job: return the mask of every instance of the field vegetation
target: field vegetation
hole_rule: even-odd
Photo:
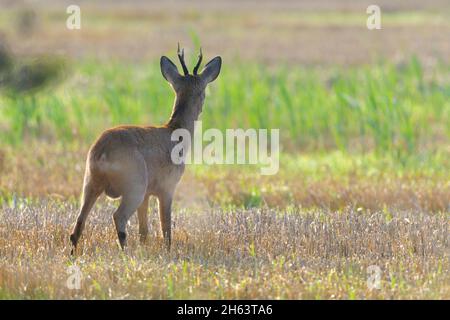
[[[444,17],[450,10],[442,1],[389,3],[383,33],[365,34],[365,6],[351,1],[345,6],[338,0],[330,10],[322,1],[286,2],[271,14],[272,1],[264,1],[260,9],[250,12],[247,4],[213,2],[201,9],[195,0],[191,7],[149,4],[137,1],[138,9],[121,9],[119,5],[91,4],[82,13],[86,20],[79,34],[64,35],[65,12],[56,2],[47,1],[44,7],[33,9],[12,6],[0,11],[0,27],[5,33],[0,50],[0,299],[43,299],[181,299],[201,298],[254,299],[449,299],[450,127],[450,64],[447,46],[450,26]],[[120,252],[111,216],[117,203],[102,197],[91,213],[76,256],[70,258],[69,233],[77,214],[88,145],[105,129],[120,124],[163,124],[170,115],[174,94],[160,73],[158,56],[165,54],[174,60],[177,40],[187,48],[188,61],[194,61],[200,44],[208,58],[220,53],[225,61],[219,78],[208,90],[202,117],[203,129],[252,128],[280,129],[280,171],[274,176],[262,176],[255,165],[190,165],[177,190],[174,205],[174,235],[172,251],[164,250],[155,199],[148,214],[152,232],[146,244],[140,245],[136,217],[131,218],[128,250]],[[80,289],[69,289],[67,282],[75,265],[82,273]],[[379,288],[370,288],[370,265],[381,270]],[[34,90],[30,79],[46,84]],[[38,76],[20,78],[25,72]]]

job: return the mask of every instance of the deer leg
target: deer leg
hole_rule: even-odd
[[[141,193],[124,195],[122,198],[121,203],[116,211],[113,215],[113,217],[120,245],[123,250],[126,245],[126,225],[129,219],[141,204],[144,199],[144,192]]]
[[[140,241],[143,245],[144,244],[148,234],[148,219],[147,215],[148,209],[148,204],[149,196],[145,196],[145,197],[141,205],[139,206],[138,211],[139,232],[140,234]]]
[[[171,213],[172,197],[172,193],[164,193],[158,197],[161,228],[164,240],[166,245],[168,249],[170,249],[171,243]]]
[[[73,249],[76,248],[79,239],[84,228],[87,217],[95,202],[101,193],[99,189],[95,188],[92,181],[88,178],[83,187],[82,204],[79,215],[78,215],[76,223],[70,236],[71,244],[72,242],[73,248],[70,254],[73,254]]]
[[[110,175],[109,179],[111,184],[116,186],[121,196],[121,202],[118,208],[113,214],[113,218],[121,248],[124,249],[126,245],[126,226],[129,219],[141,205],[145,198],[147,190],[147,169],[145,161],[141,154],[136,150],[121,150],[127,152],[112,156],[114,162],[121,168],[121,170]]]

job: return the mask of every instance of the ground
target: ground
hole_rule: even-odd
[[[0,67],[0,299],[181,299],[221,298],[230,299],[449,299],[450,127],[449,1],[377,1],[382,10],[382,31],[368,31],[366,25],[368,1],[257,1],[173,2],[134,1],[134,7],[110,1],[81,2],[82,30],[70,31],[65,28],[66,4],[50,0],[33,3],[2,2],[0,13],[0,38],[17,61],[15,69],[36,60],[54,63],[64,73],[53,85],[38,92],[19,93],[5,88]],[[280,128],[280,170],[276,175],[262,176],[257,166],[189,165],[175,195],[173,219],[173,247],[167,252],[161,237],[156,200],[151,200],[149,213],[150,233],[146,243],[140,245],[136,215],[128,225],[129,245],[124,253],[120,250],[111,217],[118,202],[101,197],[91,213],[75,256],[70,256],[69,235],[78,212],[86,155],[90,144],[103,130],[118,124],[161,124],[168,119],[174,95],[159,72],[159,57],[164,53],[176,62],[175,49],[178,41],[185,47],[190,65],[202,45],[206,60],[220,53],[224,62],[220,77],[208,89],[202,119],[204,128]]]

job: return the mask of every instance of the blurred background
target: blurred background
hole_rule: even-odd
[[[3,189],[31,193],[79,194],[79,177],[87,149],[96,136],[109,127],[120,124],[162,124],[169,118],[174,95],[159,71],[159,57],[166,54],[177,63],[176,48],[178,41],[185,48],[188,64],[192,69],[201,45],[206,61],[219,54],[224,62],[221,76],[209,87],[202,117],[204,128],[280,128],[282,155],[293,161],[281,160],[282,171],[292,167],[298,173],[314,171],[313,177],[323,176],[323,161],[336,172],[342,166],[345,172],[370,160],[365,166],[378,172],[390,164],[394,173],[400,175],[405,170],[444,174],[448,165],[450,126],[450,2],[442,0],[418,1],[376,1],[381,10],[381,30],[368,30],[366,23],[369,15],[366,11],[373,1],[356,0],[254,1],[14,1],[0,0],[0,161],[0,169],[10,174],[3,177]],[[66,27],[68,6],[73,4],[81,7],[81,30],[71,30]],[[53,172],[63,172],[64,179],[55,174],[52,186],[41,186],[39,180]],[[39,184],[38,189],[21,181],[25,172]],[[273,202],[286,204],[297,197],[288,196]],[[338,204],[347,203],[336,195]],[[245,194],[252,201],[252,191]],[[439,209],[447,205],[439,202]]]
[[[133,298],[306,299],[450,299],[450,287],[448,226],[450,203],[450,0],[290,0],[126,1],[0,0],[0,299],[128,299]],[[262,176],[257,165],[189,165],[176,191],[173,212],[174,245],[170,252],[163,250],[156,200],[152,198],[149,206],[150,242],[139,246],[136,214],[128,227],[130,250],[119,256],[111,216],[118,204],[102,198],[96,202],[79,246],[79,259],[69,258],[69,232],[77,216],[88,148],[102,131],[118,124],[159,125],[168,121],[175,95],[160,73],[159,56],[166,55],[179,66],[176,51],[178,41],[185,48],[187,64],[192,71],[201,45],[205,63],[218,54],[224,59],[220,76],[208,88],[201,118],[203,129],[252,128],[280,128],[280,170],[276,175]],[[81,290],[67,290],[68,266],[79,265],[84,275]],[[381,8],[381,30],[367,30],[367,8],[374,3]],[[81,7],[81,30],[71,30],[66,27],[68,5]],[[380,290],[369,287],[370,268],[379,266],[382,271]]]
[[[7,38],[14,53],[19,54],[58,53],[77,58],[94,56],[103,58],[110,57],[136,61],[158,58],[162,52],[173,52],[178,40],[192,50],[190,42],[193,37],[198,39],[211,55],[219,53],[225,56],[259,61],[273,64],[286,63],[317,64],[357,64],[374,62],[381,58],[397,61],[407,58],[414,54],[430,64],[441,58],[448,62],[450,55],[449,40],[450,32],[449,19],[450,3],[444,0],[378,1],[353,0],[255,1],[218,0],[206,1],[184,1],[180,0],[158,1],[135,0],[131,1],[63,1],[51,0],[23,1],[1,0],[0,26],[3,39]],[[370,31],[366,28],[366,8],[372,4],[378,5],[382,12],[382,30]],[[81,30],[71,31],[66,29],[65,24],[67,17],[66,8],[73,3],[81,7],[82,19]]]

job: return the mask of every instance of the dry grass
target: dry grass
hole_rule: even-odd
[[[137,222],[134,216],[129,227],[130,241],[127,254],[120,254],[111,220],[112,205],[100,203],[91,215],[76,260],[70,260],[68,253],[68,231],[76,216],[77,206],[74,202],[47,199],[39,201],[18,200],[13,206],[2,206],[0,218],[0,297],[5,298],[261,298],[287,299],[322,298],[342,299],[353,298],[405,298],[409,299],[426,298],[449,299],[450,295],[448,261],[448,214],[426,214],[414,211],[380,212],[344,210],[337,212],[325,210],[304,210],[297,208],[286,210],[275,210],[266,208],[227,211],[215,208],[191,212],[176,209],[174,220],[174,245],[170,254],[164,250],[161,239],[156,235],[159,225],[154,211],[150,216],[153,233],[145,246],[138,244]],[[83,274],[80,290],[69,290],[66,286],[68,265],[78,265]],[[381,289],[368,290],[366,268],[371,265],[377,265],[382,269]]]
[[[423,153],[419,145],[411,157],[394,160],[388,155],[367,155],[344,154],[327,149],[325,155],[309,149],[306,155],[283,154],[277,176],[262,177],[256,167],[189,167],[177,191],[174,207],[174,238],[172,251],[166,252],[160,236],[158,216],[154,201],[149,214],[151,233],[147,244],[140,246],[136,217],[132,218],[129,227],[129,246],[124,254],[119,250],[111,217],[117,203],[99,200],[89,218],[75,259],[69,256],[69,232],[76,217],[87,148],[81,138],[65,145],[44,131],[34,138],[31,129],[36,124],[19,110],[11,107],[17,116],[25,117],[23,137],[16,146],[0,140],[0,299],[12,298],[59,299],[199,298],[348,299],[450,299],[449,244],[450,181],[447,137],[439,121],[430,116],[426,125],[437,126],[440,138],[430,135],[435,147]],[[249,1],[173,2],[135,1],[135,7],[110,1],[82,2],[82,31],[69,31],[65,28],[66,12],[60,1],[48,0],[35,7],[28,1],[24,7],[8,1],[0,5],[0,42],[5,34],[14,53],[25,55],[52,52],[75,58],[97,56],[137,61],[157,58],[164,52],[172,52],[178,40],[191,49],[201,44],[211,56],[220,52],[231,64],[235,60],[280,64],[289,63],[329,65],[368,64],[383,58],[395,63],[415,53],[423,63],[424,69],[433,68],[439,60],[448,61],[450,25],[446,18],[450,10],[447,0],[381,1],[383,30],[369,32],[365,26],[367,1],[257,1]],[[80,267],[83,276],[80,290],[70,290],[67,285],[70,266]],[[367,267],[377,265],[382,271],[380,289],[369,289]],[[418,98],[445,89],[444,80],[442,86],[434,84],[430,91],[420,85]],[[75,132],[79,127],[66,124],[62,112],[57,124]],[[20,28],[17,17],[31,14],[34,18]],[[438,94],[435,106],[443,105],[441,122],[445,117],[444,101]],[[125,75],[118,69],[108,77],[121,79]],[[95,98],[86,108],[101,107]],[[417,100],[418,106],[427,107],[429,100]],[[117,89],[112,99],[127,95]],[[99,70],[94,68],[88,77],[95,78]]]
[[[450,181],[448,173],[445,169],[449,165],[445,159],[435,164],[427,163],[421,167],[403,168],[377,160],[364,159],[359,156],[330,153],[325,156],[294,156],[284,155],[280,162],[280,170],[277,175],[269,176],[260,175],[258,168],[221,166],[190,166],[177,189],[176,202],[183,206],[202,209],[217,206],[257,207],[263,205],[282,208],[298,203],[305,208],[318,208],[336,210],[348,207],[382,210],[386,207],[401,210],[413,210],[429,212],[449,211],[450,205]],[[34,141],[32,147],[8,147],[0,148],[0,197],[10,198],[14,194],[20,197],[37,198],[51,196],[67,199],[79,198],[82,184],[87,148],[69,147],[60,147]]]
[[[146,245],[139,245],[136,216],[132,218],[129,228],[129,247],[125,255],[119,250],[111,217],[116,204],[100,199],[89,218],[76,259],[70,259],[68,236],[78,210],[78,197],[82,179],[84,151],[61,149],[54,145],[37,144],[27,149],[5,147],[0,154],[0,189],[3,195],[0,207],[0,298],[189,298],[354,299],[416,299],[421,298],[450,299],[448,262],[449,246],[449,223],[448,206],[449,192],[448,173],[435,169],[405,171],[402,175],[385,165],[380,169],[375,166],[354,165],[331,157],[284,161],[279,175],[269,178],[258,176],[257,171],[247,168],[190,168],[178,189],[174,212],[174,245],[170,253],[165,251],[159,233],[159,224],[156,204],[152,202],[149,216],[151,228],[150,239]],[[74,264],[84,273],[80,290],[69,290],[66,286],[68,267]],[[367,268],[371,265],[380,266],[382,273],[381,289],[369,290],[367,286]]]

